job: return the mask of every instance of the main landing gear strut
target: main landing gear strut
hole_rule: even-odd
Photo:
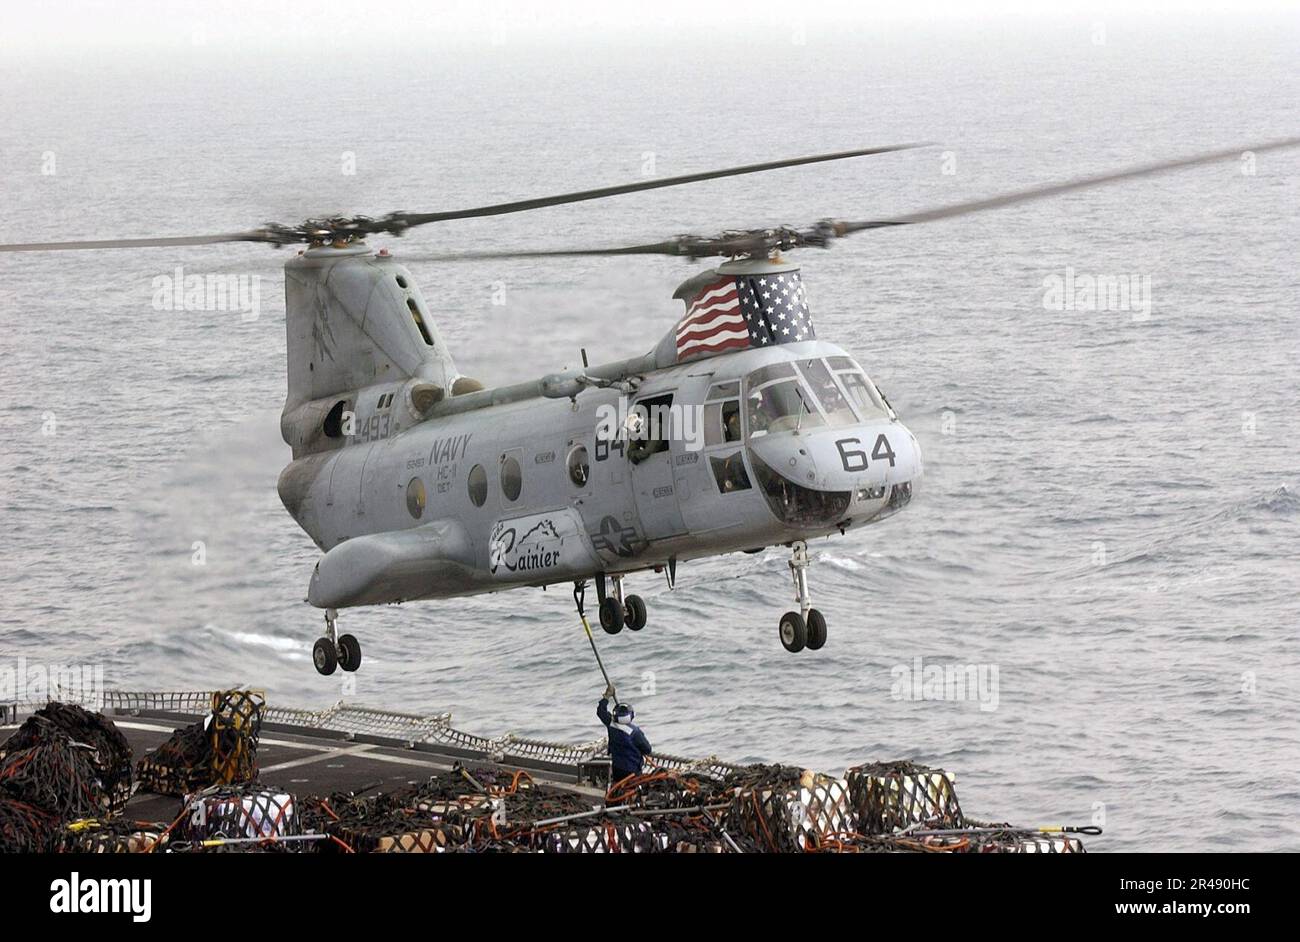
[[[317,640],[313,648],[313,663],[318,672],[323,675],[332,675],[339,666],[346,672],[356,671],[361,663],[361,651],[359,643],[352,634],[337,635],[336,629],[337,611],[331,608],[325,610],[326,631],[325,636]]]
[[[800,607],[799,611],[791,611],[782,616],[779,626],[780,639],[787,651],[796,652],[805,649],[818,650],[825,644],[827,637],[826,620],[819,610],[812,608],[807,578],[809,562],[806,542],[799,541],[792,544],[792,557],[789,563],[794,583],[795,598]]]
[[[605,576],[601,575],[596,578],[597,593],[599,601],[598,615],[601,626],[608,634],[616,634],[626,627],[637,632],[645,626],[647,619],[647,611],[645,603],[639,595],[624,595],[622,575],[608,576],[613,585],[613,595],[607,594]]]

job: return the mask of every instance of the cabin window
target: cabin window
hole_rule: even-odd
[[[500,480],[502,492],[506,499],[511,502],[518,500],[522,487],[522,473],[520,463],[512,456],[502,456],[500,471]]]
[[[407,304],[417,328],[426,345],[433,346],[433,340],[416,303],[413,298],[407,298]]]
[[[405,290],[408,286],[407,282],[401,274],[396,276],[396,281],[399,286]]]
[[[413,518],[418,520],[422,517],[426,504],[426,491],[422,479],[414,476],[409,482],[406,491],[406,502],[408,511]]]
[[[636,464],[655,454],[669,451],[673,429],[672,408],[673,394],[650,397],[639,401],[634,407],[627,423],[627,434],[630,444],[627,452],[629,460]]]
[[[582,488],[586,487],[589,479],[590,470],[588,450],[584,445],[578,445],[570,450],[566,462],[567,470],[569,478],[576,487]]]
[[[723,457],[718,456],[710,457],[710,463],[719,491],[723,494],[741,490],[749,490],[752,486],[744,464],[742,452],[738,451],[730,455]]]
[[[486,500],[488,487],[487,474],[482,465],[475,465],[470,471],[468,477],[468,494],[473,504],[477,507],[482,507]]]

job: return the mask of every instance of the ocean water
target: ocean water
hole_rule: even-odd
[[[790,656],[778,645],[776,619],[792,602],[784,549],[685,565],[673,592],[650,574],[630,581],[650,605],[646,631],[598,638],[603,657],[656,747],[673,753],[798,763],[834,772],[863,761],[909,757],[952,770],[968,814],[1029,824],[1105,822],[1093,850],[1300,849],[1300,657],[1297,640],[1300,576],[1300,273],[1300,151],[1237,160],[961,219],[871,233],[801,256],[819,333],[856,353],[921,440],[927,475],[908,511],[859,533],[813,544],[812,590],[831,627],[826,648]],[[1124,166],[1296,134],[1300,29],[1294,19],[1111,23],[1100,46],[1084,22],[865,30],[548,44],[480,41],[389,56],[332,50],[329,70],[304,51],[251,54],[217,43],[157,56],[49,53],[0,61],[0,241],[218,232],[330,213],[451,208],[818,151],[923,139],[937,147],[427,229],[381,243],[408,259],[462,368],[492,385],[576,365],[583,346],[597,362],[645,352],[677,318],[672,288],[699,267],[666,258],[449,263],[429,259],[440,250],[628,243],[750,225],[878,217]],[[318,677],[309,660],[322,620],[303,600],[317,551],[279,505],[274,481],[289,455],[277,431],[284,390],[282,251],[232,246],[0,257],[0,663],[101,665],[109,687],[148,690],[254,684],[285,705],[320,707],[345,696],[342,677]],[[343,613],[340,625],[361,637],[366,659],[347,700],[402,710],[450,710],[460,728],[584,741],[602,734],[592,709],[603,685],[566,591],[520,592]],[[260,315],[155,309],[153,280],[177,269],[258,276]],[[1136,277],[1150,288],[1150,312],[1048,309],[1044,280],[1069,273]],[[895,679],[920,664],[997,669],[996,701],[901,698]]]

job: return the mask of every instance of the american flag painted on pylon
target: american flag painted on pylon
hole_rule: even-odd
[[[676,327],[676,352],[679,361],[734,350],[816,339],[802,282],[798,270],[780,273],[757,275],[726,275],[706,284],[689,303],[686,313]]]

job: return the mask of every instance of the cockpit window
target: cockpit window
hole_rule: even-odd
[[[875,386],[853,359],[845,356],[775,363],[752,372],[745,379],[745,410],[751,437],[777,432],[828,426],[834,428],[845,427],[880,417],[894,418],[892,411]]]
[[[787,479],[765,464],[755,453],[751,452],[751,458],[758,485],[775,516],[787,525],[802,526],[831,524],[842,519],[850,504],[850,492],[833,492],[812,490]]]
[[[710,446],[741,441],[740,406],[738,398],[719,402],[705,404],[703,414],[705,445]]]
[[[710,463],[719,491],[724,494],[736,491],[747,490],[752,486],[744,464],[742,453],[738,451],[724,457],[718,456],[710,456]]]
[[[850,356],[828,357],[827,364],[835,373],[864,420],[876,416],[894,417],[892,411],[874,384],[866,375],[864,370]]]
[[[813,428],[825,425],[825,421],[812,402],[798,380],[793,378],[758,386],[751,384],[746,400],[746,410],[750,438],[784,431]]]
[[[839,387],[824,363],[818,359],[799,361],[798,368],[819,402],[825,414],[827,422],[831,427],[842,427],[855,424],[858,420],[849,401]]]
[[[721,415],[725,442],[740,442],[741,436],[740,408],[738,400],[730,400],[722,404]]]
[[[864,419],[880,416],[888,417],[889,411],[879,396],[874,386],[862,372],[846,372],[837,375],[857,409]]]
[[[752,371],[746,379],[747,385],[751,390],[773,380],[796,376],[792,362],[783,361]]]

